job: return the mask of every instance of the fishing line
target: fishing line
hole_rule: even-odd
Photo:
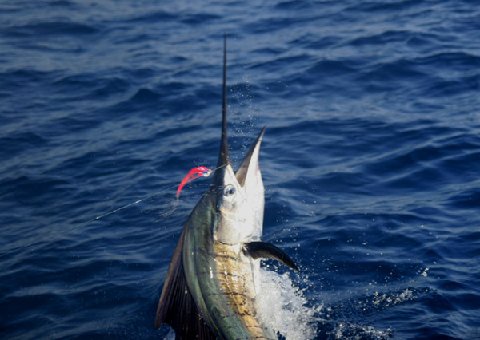
[[[136,201],[127,204],[97,216],[93,218],[85,223],[89,223],[103,219],[103,218],[118,212],[122,210],[126,209],[153,198],[161,195],[168,191],[173,190],[176,186],[177,188],[175,199],[171,200],[168,207],[164,209],[164,212],[160,213],[160,217],[167,217],[172,215],[175,211],[179,205],[180,194],[184,186],[189,183],[196,179],[203,177],[210,177],[216,170],[226,166],[226,164],[212,169],[210,169],[204,166],[200,166],[192,168],[182,180],[179,185],[171,185],[162,190],[152,194],[136,200]]]

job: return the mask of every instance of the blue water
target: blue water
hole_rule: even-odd
[[[32,1],[8,0],[0,3],[0,337],[6,339],[109,338],[142,339],[164,338],[168,329],[153,330],[153,320],[159,292],[183,222],[210,181],[205,179],[187,187],[176,210],[172,211],[176,185],[193,165],[215,166],[220,133],[221,53],[223,32],[228,32],[230,131],[233,158],[237,163],[263,124],[268,127],[260,157],[266,191],[264,239],[278,244],[297,261],[302,270],[291,277],[316,312],[314,325],[317,338],[480,339],[480,8],[475,1],[258,1],[244,2],[76,1]]]

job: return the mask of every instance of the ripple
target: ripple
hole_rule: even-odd
[[[75,35],[91,35],[99,32],[98,28],[86,24],[64,21],[53,21],[49,22],[40,22],[17,26],[6,27],[3,31],[6,36],[23,38],[31,36],[35,36],[39,34],[48,36]]]
[[[480,188],[473,188],[463,192],[461,194],[452,196],[449,200],[449,204],[452,208],[463,209],[477,209],[480,205]]]

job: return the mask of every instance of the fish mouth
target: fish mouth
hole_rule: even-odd
[[[255,141],[251,146],[240,165],[235,174],[237,180],[241,187],[245,187],[247,179],[256,174],[259,170],[259,155],[260,147],[266,129],[264,126]]]

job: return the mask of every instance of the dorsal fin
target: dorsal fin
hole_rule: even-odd
[[[223,56],[223,66],[222,89],[222,122],[221,141],[218,158],[217,167],[214,173],[214,177],[211,189],[219,190],[223,187],[224,183],[223,181],[225,176],[226,168],[230,163],[229,158],[229,151],[227,133],[227,45],[226,47],[227,41],[226,34],[224,35]]]
[[[206,340],[214,340],[216,337],[211,330],[202,317],[188,288],[185,276],[182,258],[182,252],[184,240],[184,234],[183,231],[173,255],[158,304],[155,322],[155,328],[159,328],[164,323],[168,324],[174,329],[176,336],[176,340],[187,340],[191,339]]]
[[[222,89],[222,122],[221,143],[218,161],[217,167],[223,166],[228,164],[229,159],[228,150],[227,127],[227,78],[226,80],[227,75],[226,42],[226,34],[224,35],[223,58],[223,66]]]

